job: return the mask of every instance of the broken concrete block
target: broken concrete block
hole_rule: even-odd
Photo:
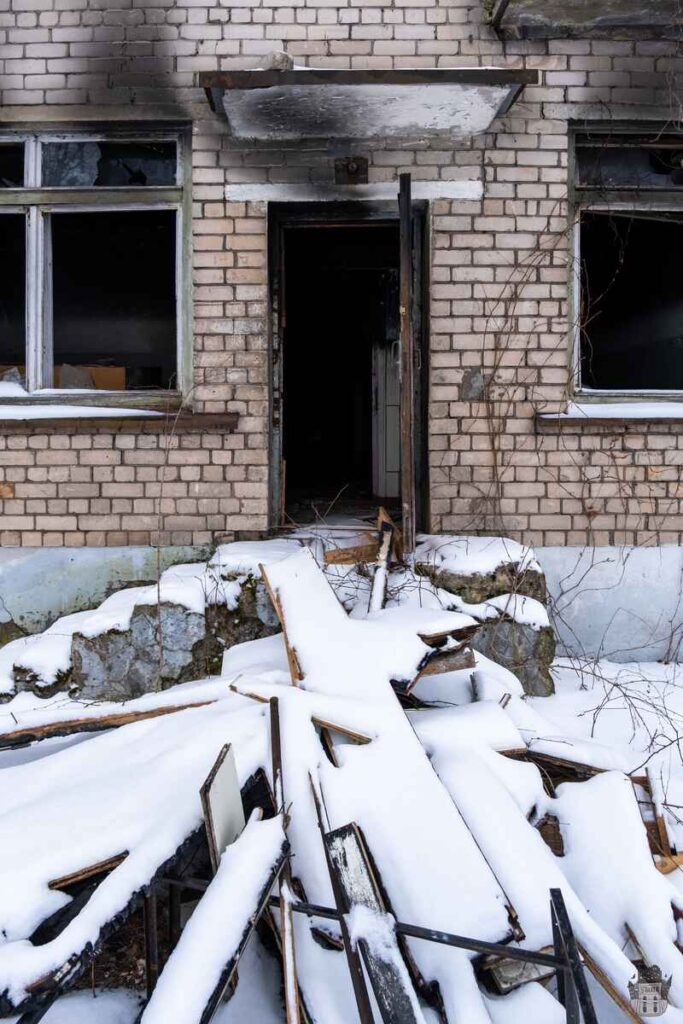
[[[81,697],[114,700],[130,699],[207,673],[194,671],[194,649],[204,640],[206,632],[205,616],[173,604],[162,603],[158,606],[144,605],[134,608],[128,631],[111,630],[91,638],[75,633],[72,640],[72,668],[69,684]]]
[[[539,628],[519,623],[505,617],[484,623],[471,642],[473,648],[509,670],[518,678],[527,694],[537,696],[548,696],[554,692],[554,685],[550,670],[555,654],[556,641],[553,629],[548,626]]]
[[[417,562],[415,568],[418,573],[429,577],[435,585],[459,596],[468,603],[477,604],[502,594],[514,594],[533,598],[545,604],[547,599],[547,590],[545,578],[540,569],[530,567],[521,569],[517,564],[505,563],[498,566],[494,571],[487,573],[471,572],[467,573],[450,571],[425,562]]]

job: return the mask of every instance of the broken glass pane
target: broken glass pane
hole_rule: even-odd
[[[607,390],[683,390],[683,302],[680,285],[679,255],[683,241],[683,222],[655,213],[648,218],[642,212],[637,215],[584,214],[581,223],[581,382],[584,387]]]
[[[683,187],[683,139],[676,144],[646,147],[626,147],[607,142],[589,146],[580,145],[577,149],[578,185],[583,187],[611,189],[618,188],[669,189]]]
[[[25,357],[25,216],[21,214],[1,214],[0,219],[0,265],[2,269],[0,276],[0,395],[3,389],[1,385],[3,381],[18,384],[23,384]]]
[[[176,157],[176,144],[172,142],[114,142],[74,141],[68,142],[45,142],[42,148],[42,184],[48,187],[117,187],[162,186],[175,185],[177,180]]]
[[[172,211],[124,211],[98,213],[61,213],[52,215],[52,260],[54,387],[85,388],[108,390],[162,389],[176,388],[176,309],[175,288],[176,214]]]
[[[0,148],[0,188],[11,188],[22,187],[24,183],[24,143],[10,144],[1,143]]]

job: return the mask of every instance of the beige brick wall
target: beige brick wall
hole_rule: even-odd
[[[431,203],[431,356],[430,455],[432,530],[497,530],[541,544],[681,541],[679,464],[683,456],[675,426],[579,429],[537,432],[534,409],[560,409],[569,389],[568,312],[567,124],[571,118],[679,118],[681,61],[672,43],[589,41],[501,44],[483,21],[481,0],[208,0],[96,0],[0,0],[0,120],[22,124],[128,118],[153,121],[180,117],[193,120],[194,407],[199,411],[239,413],[239,427],[232,434],[166,438],[105,431],[5,430],[0,436],[0,542],[5,545],[142,543],[155,538],[174,543],[199,543],[236,530],[263,530],[268,524],[267,205],[226,200],[226,184],[332,181],[333,152],[329,147],[240,147],[229,138],[223,120],[211,114],[194,80],[198,71],[257,66],[264,54],[284,48],[299,62],[325,67],[384,68],[479,65],[524,66],[542,69],[542,85],[527,89],[507,119],[470,146],[416,141],[369,148],[370,181],[393,181],[405,169],[417,180],[483,179],[484,200]],[[485,401],[464,399],[462,381],[479,368],[488,379]]]

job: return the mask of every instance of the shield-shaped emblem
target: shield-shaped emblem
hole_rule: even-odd
[[[655,965],[647,965],[641,961],[636,961],[637,974],[634,980],[628,983],[629,994],[631,1005],[635,1012],[644,1018],[655,1018],[663,1015],[668,1007],[668,996],[671,984],[671,976],[664,978],[661,969]]]

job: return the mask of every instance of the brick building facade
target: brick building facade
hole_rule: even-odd
[[[603,33],[603,38],[500,39],[478,0],[132,0],[0,0],[0,141],[96,137],[144,137],[147,130],[177,137],[185,155],[185,173],[167,197],[179,212],[180,356],[176,380],[185,405],[178,415],[178,396],[138,404],[167,411],[164,421],[69,415],[67,395],[45,421],[16,418],[18,408],[43,402],[41,394],[4,398],[0,413],[0,541],[3,546],[163,544],[202,544],[243,531],[261,531],[278,524],[271,485],[272,315],[269,281],[269,201],[319,194],[335,182],[335,158],[361,154],[368,159],[368,185],[397,183],[400,172],[410,172],[414,188],[431,183],[426,205],[429,363],[427,418],[428,508],[421,525],[433,532],[495,531],[538,544],[680,543],[683,538],[683,412],[674,399],[683,379],[666,388],[606,388],[575,396],[576,297],[570,287],[577,260],[572,178],[574,129],[627,126],[656,134],[679,128],[683,55],[676,39],[648,38],[647,29]],[[222,112],[212,112],[198,81],[199,73],[254,68],[277,49],[288,52],[299,65],[353,70],[492,66],[540,71],[539,85],[527,84],[511,110],[483,134],[449,143],[442,136],[348,144],[339,139],[249,144],[232,138]],[[15,189],[6,190],[0,213],[39,218],[60,198],[35,189],[32,208],[10,203]],[[463,187],[462,198],[453,198],[456,182],[482,184],[482,195]],[[675,183],[665,205],[675,210]],[[118,399],[130,410],[125,390]]]

